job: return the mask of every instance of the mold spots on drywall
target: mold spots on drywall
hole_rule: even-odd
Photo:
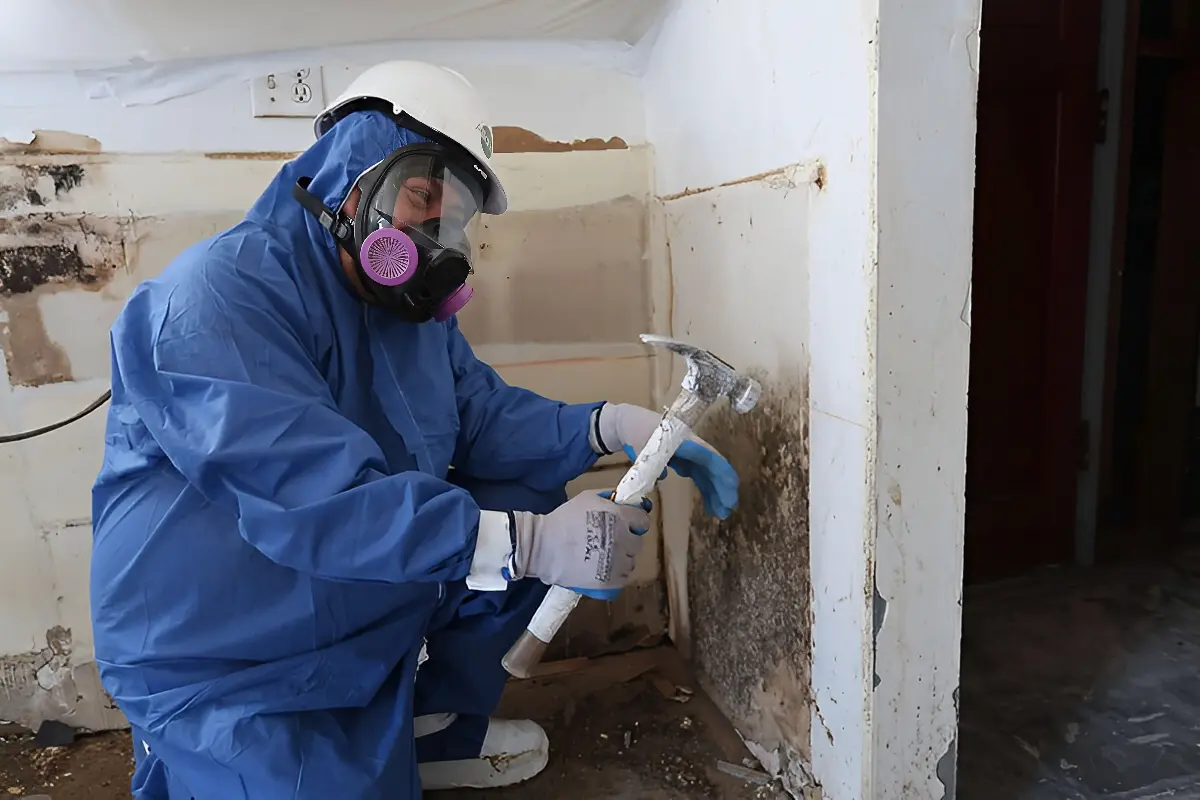
[[[621,137],[612,137],[608,139],[592,138],[581,140],[577,139],[571,142],[550,141],[531,131],[516,126],[500,126],[493,129],[494,153],[556,152],[628,149],[628,144]]]
[[[48,205],[52,200],[64,198],[84,181],[86,174],[84,165],[73,163],[45,163],[41,164],[25,164],[0,166],[0,212],[18,210],[22,213]]]
[[[70,362],[65,352],[47,333],[39,302],[45,294],[70,288],[98,290],[107,284],[115,272],[125,266],[124,235],[120,221],[83,215],[44,215],[0,218],[0,348],[3,352],[11,385],[36,386],[73,380]],[[69,184],[73,177],[67,173],[59,178]]]
[[[707,516],[698,501],[694,510],[688,561],[688,586],[694,657],[703,682],[748,739],[790,761],[808,761],[811,723],[810,655],[811,651],[811,592],[809,558],[809,416],[806,384],[786,384],[758,375],[764,387],[759,406],[747,415],[736,415],[727,405],[713,411],[701,426],[701,435],[729,459],[741,476],[739,508],[724,522]],[[780,763],[779,768],[786,772],[794,765]]]

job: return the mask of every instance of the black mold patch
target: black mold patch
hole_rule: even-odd
[[[87,266],[75,248],[67,245],[56,244],[52,245],[34,245],[0,249],[0,295],[24,294],[48,283],[94,284],[100,280],[95,271]]]
[[[0,185],[0,210],[11,210],[23,205],[38,207],[46,206],[49,200],[37,187],[42,178],[49,178],[53,186],[55,197],[61,197],[80,185],[84,180],[86,173],[82,165],[76,164],[52,164],[35,166],[21,165],[16,168],[17,179]]]
[[[798,718],[810,713],[811,592],[809,560],[809,435],[807,390],[805,385],[780,385],[760,376],[764,388],[758,407],[746,415],[736,415],[726,404],[710,413],[698,432],[729,459],[741,476],[740,506],[727,521],[707,517],[698,502],[693,518],[688,564],[688,593],[695,662],[713,695],[748,736],[764,735],[754,720],[764,721],[785,737],[803,739],[789,743],[804,754],[810,749],[806,733],[811,720]]]
[[[36,168],[37,174],[43,176],[51,177],[54,187],[56,196],[60,197],[80,185],[84,178],[85,172],[82,166],[78,164],[66,164],[64,165],[41,165]]]

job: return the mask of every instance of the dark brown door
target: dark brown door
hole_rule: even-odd
[[[966,569],[968,581],[1001,577],[1039,565],[1071,560],[1073,549],[1077,474],[1080,456],[1080,398],[1093,153],[1097,120],[1096,84],[1100,2],[1096,0],[985,0],[983,4],[977,146],[966,506]]]

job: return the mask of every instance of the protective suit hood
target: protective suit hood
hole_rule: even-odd
[[[283,167],[249,211],[247,218],[289,240],[299,256],[307,248],[321,255],[320,261],[328,261],[343,285],[348,287],[333,238],[293,197],[292,190],[300,176],[312,176],[309,190],[331,208],[339,209],[350,193],[356,180],[368,169],[402,146],[427,141],[424,137],[400,127],[389,116],[377,111],[359,111],[340,120],[303,153]]]

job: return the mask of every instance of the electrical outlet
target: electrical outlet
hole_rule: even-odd
[[[324,109],[324,98],[321,67],[305,67],[297,70],[270,74],[256,79],[251,84],[252,111],[254,117],[315,117]]]

